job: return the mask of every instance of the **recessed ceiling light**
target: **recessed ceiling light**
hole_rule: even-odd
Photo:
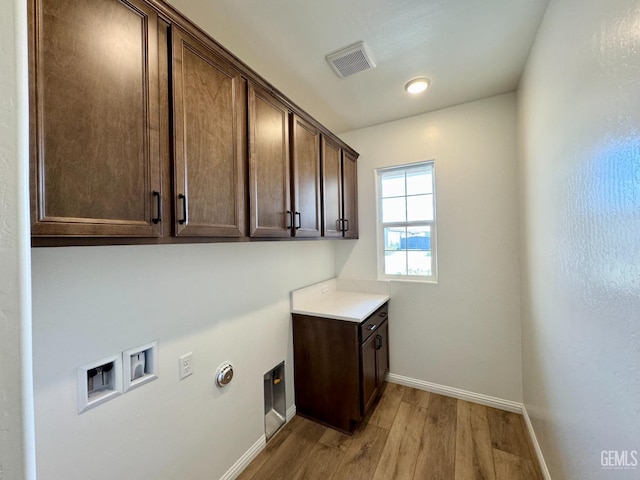
[[[427,89],[430,83],[430,80],[426,78],[415,78],[408,82],[404,87],[406,91],[412,94],[416,94],[422,92]]]

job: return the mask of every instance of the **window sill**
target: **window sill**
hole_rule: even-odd
[[[404,283],[410,283],[431,284],[439,284],[438,280],[428,279],[409,278],[405,279],[399,278],[379,277],[378,280],[381,281],[393,282]]]

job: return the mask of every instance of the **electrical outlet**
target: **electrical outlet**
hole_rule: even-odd
[[[179,357],[179,379],[181,380],[193,374],[192,351],[186,354]]]
[[[328,292],[329,288],[330,287],[326,284],[324,284],[321,286],[322,292],[322,294],[326,294]]]

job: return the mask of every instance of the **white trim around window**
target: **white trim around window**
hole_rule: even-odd
[[[384,280],[416,281],[437,283],[437,243],[435,169],[435,162],[431,160],[399,166],[376,169],[377,227],[377,236],[378,278]]]

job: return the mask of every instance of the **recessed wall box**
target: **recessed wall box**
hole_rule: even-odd
[[[267,441],[285,424],[286,420],[285,376],[285,366],[284,361],[271,370],[265,373],[263,377],[264,385],[265,432]]]
[[[115,355],[82,366],[78,368],[78,413],[81,413],[105,402],[122,394],[122,364],[120,355]]]
[[[156,364],[158,341],[156,341],[126,351],[122,353],[123,372],[124,392],[128,391],[156,379],[157,377],[157,369]]]

